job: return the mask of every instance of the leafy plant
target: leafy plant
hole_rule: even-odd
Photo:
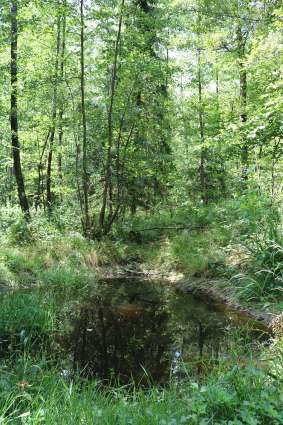
[[[239,287],[241,296],[250,299],[260,299],[266,296],[275,296],[280,297],[283,290],[283,240],[279,237],[276,239],[256,240],[248,246],[250,252],[250,256],[246,272],[236,275],[233,279],[241,285]]]

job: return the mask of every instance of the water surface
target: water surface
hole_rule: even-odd
[[[157,281],[141,281],[133,279],[114,279],[99,282],[81,289],[41,288],[18,292],[2,294],[2,326],[0,322],[0,356],[27,346],[36,351],[43,348],[61,365],[62,373],[71,376],[75,371],[88,378],[96,378],[106,382],[114,382],[127,383],[132,380],[143,385],[153,383],[166,383],[170,378],[183,379],[190,369],[197,373],[201,373],[218,362],[221,357],[230,358],[235,339],[231,336],[236,330],[238,345],[251,339],[251,332],[247,332],[226,312],[220,311],[217,306],[209,305],[191,295],[178,292],[171,286]]]

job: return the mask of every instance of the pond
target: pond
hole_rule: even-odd
[[[118,382],[124,384],[134,381],[145,386],[154,383],[165,384],[170,379],[184,379],[189,370],[199,373],[203,373],[224,358],[229,359],[235,347],[241,344],[243,348],[254,343],[262,336],[262,332],[251,328],[249,323],[239,325],[233,316],[214,305],[206,304],[193,296],[176,291],[173,286],[156,281],[129,279],[113,279],[98,282],[82,289],[44,288],[39,288],[2,293],[1,300],[0,331],[0,356],[4,357],[27,349],[35,355],[44,352],[60,367],[63,375],[69,376],[78,371],[84,378],[96,378],[104,382]]]

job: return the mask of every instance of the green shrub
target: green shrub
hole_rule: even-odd
[[[14,282],[14,277],[10,270],[9,269],[6,264],[4,264],[0,263],[0,285],[12,285]]]
[[[0,229],[1,235],[5,234],[10,227],[12,225],[18,222],[19,221],[23,218],[21,210],[19,206],[15,205],[12,206],[8,205],[6,206],[1,206],[0,209]]]
[[[45,270],[41,270],[37,275],[38,282],[45,285],[64,286],[82,287],[81,288],[95,281],[94,275],[88,273],[86,269],[80,268],[80,269],[72,267],[71,265],[57,265]]]
[[[20,220],[14,223],[9,227],[8,234],[8,241],[13,245],[23,245],[31,243],[35,241],[31,226],[26,221],[23,217]]]
[[[257,239],[253,241],[247,246],[250,252],[250,256],[246,272],[236,275],[233,279],[238,284],[241,296],[249,300],[256,299],[262,299],[269,296],[280,297],[283,291],[283,242],[282,238],[278,237],[272,240],[266,239]]]

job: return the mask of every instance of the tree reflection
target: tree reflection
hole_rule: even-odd
[[[87,377],[98,377],[104,380],[117,379],[122,383],[126,383],[132,380],[147,385],[150,381],[161,382],[166,380],[170,371],[170,351],[172,344],[172,339],[169,332],[168,323],[169,315],[166,309],[166,301],[160,295],[158,291],[148,287],[150,291],[143,289],[142,295],[136,290],[140,288],[135,287],[136,293],[132,290],[123,293],[123,303],[119,304],[116,292],[116,298],[114,303],[107,292],[102,296],[96,298],[91,302],[81,305],[79,314],[73,334],[73,343],[74,365]],[[128,304],[124,301],[135,301]]]

